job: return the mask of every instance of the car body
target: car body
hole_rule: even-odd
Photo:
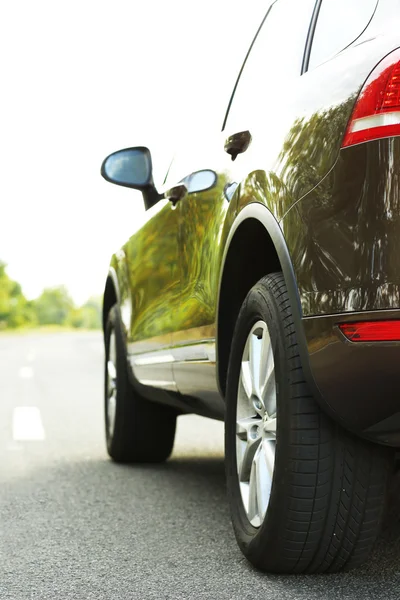
[[[400,339],[397,329],[400,318],[400,96],[387,107],[357,116],[376,81],[400,64],[399,5],[398,0],[353,0],[347,3],[327,0],[280,0],[267,4],[267,13],[248,52],[227,107],[221,131],[190,147],[174,161],[162,190],[156,190],[150,176],[141,188],[148,208],[146,222],[112,258],[104,293],[104,325],[112,305],[118,305],[133,385],[145,398],[175,407],[178,412],[191,412],[224,420],[228,369],[237,316],[249,291],[267,273],[282,272],[287,289],[305,380],[323,411],[346,430],[362,438],[392,447],[400,447],[400,412],[398,406]],[[390,334],[376,332],[372,338],[359,332],[369,324],[385,323]],[[130,185],[108,176],[103,165],[103,176],[122,185]],[[395,73],[391,85],[398,95]],[[390,113],[390,123],[378,119]]]

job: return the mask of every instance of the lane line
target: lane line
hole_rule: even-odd
[[[18,374],[20,378],[24,379],[28,379],[33,377],[34,373],[33,367],[29,366],[24,366],[19,369],[19,373]]]
[[[13,412],[12,431],[14,441],[30,441],[34,440],[39,441],[45,439],[45,433],[39,408],[34,406],[22,406],[18,407],[15,407]]]

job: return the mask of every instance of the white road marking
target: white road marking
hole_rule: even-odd
[[[19,377],[23,379],[28,379],[33,377],[34,372],[33,367],[29,366],[24,366],[19,369]]]
[[[34,406],[21,406],[19,407],[15,407],[13,413],[13,421],[12,425],[13,433],[13,439],[16,441],[41,440],[45,440],[45,433],[39,408]]]

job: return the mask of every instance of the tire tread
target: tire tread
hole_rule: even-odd
[[[255,294],[267,302],[274,302],[281,319],[282,339],[285,351],[285,364],[291,414],[290,440],[287,446],[286,476],[288,481],[287,511],[279,528],[281,539],[269,540],[264,556],[253,555],[249,558],[256,566],[264,570],[289,573],[310,573],[333,572],[357,566],[367,558],[379,532],[385,504],[385,495],[392,457],[390,449],[374,445],[347,432],[325,414],[310,393],[303,373],[289,298],[282,273],[274,273],[264,277],[254,286],[243,304],[241,311],[246,313],[251,297]],[[271,557],[267,550],[272,544],[279,548],[279,555]]]
[[[172,451],[175,435],[177,412],[171,407],[155,403],[144,398],[136,391],[131,382],[128,370],[129,368],[124,345],[118,306],[114,305],[110,310],[107,321],[105,339],[107,356],[110,331],[115,330],[117,350],[117,412],[114,433],[110,438],[106,427],[106,435],[107,449],[110,456],[115,462],[129,462],[152,463],[165,461]],[[148,435],[148,423],[152,424],[152,434]]]

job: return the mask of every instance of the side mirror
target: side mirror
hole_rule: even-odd
[[[153,183],[152,170],[152,163],[150,151],[145,147],[134,147],[117,151],[109,155],[103,162],[101,168],[101,175],[108,181],[115,184],[139,190],[142,192],[146,210],[155,204],[162,196],[157,191]]]
[[[217,181],[217,175],[214,171],[206,169],[208,170],[202,170],[192,173],[188,178],[186,184],[188,189],[188,193],[191,194],[209,190],[215,186]]]
[[[186,177],[177,185],[165,192],[164,197],[171,201],[174,206],[187,194],[193,194],[209,190],[215,186],[217,182],[217,175],[214,171],[206,169],[194,172]]]

